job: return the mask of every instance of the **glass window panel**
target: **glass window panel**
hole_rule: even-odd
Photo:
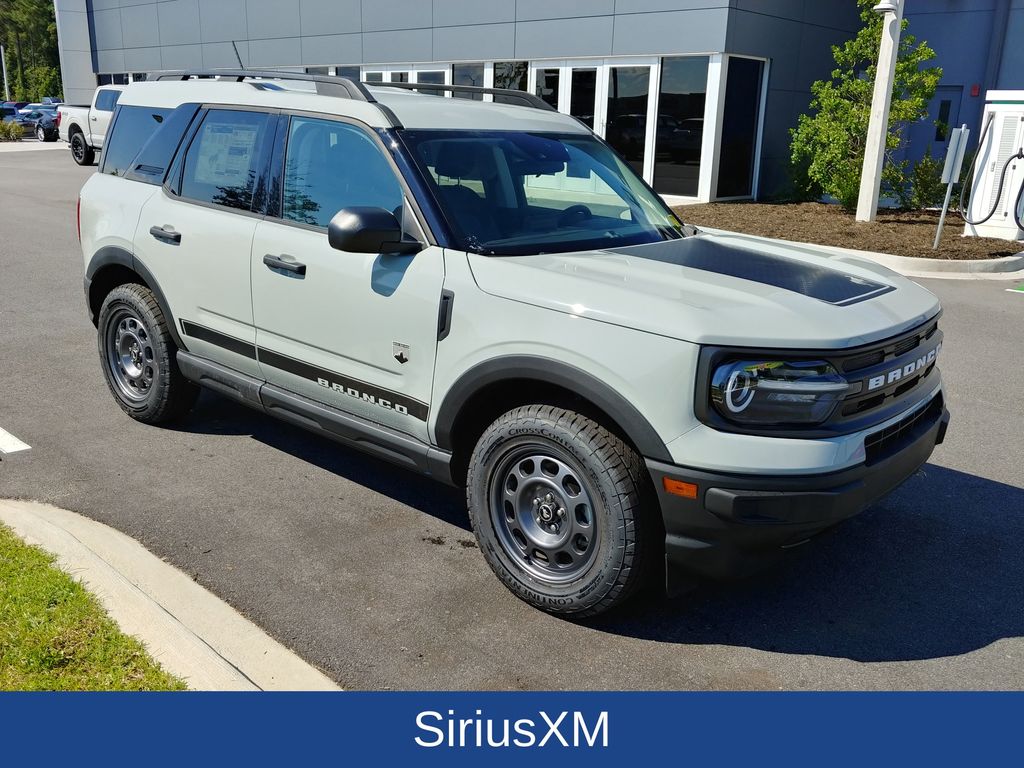
[[[365,77],[365,81],[373,83],[379,83],[383,82],[383,72],[367,72]]]
[[[406,83],[410,82],[410,73],[407,71],[394,71],[390,73],[390,82],[397,83]]]
[[[709,61],[708,57],[688,57],[684,58],[665,58],[663,62],[658,107],[658,124],[656,133],[654,187],[659,193],[688,196],[697,196],[703,132],[703,125]]]
[[[454,64],[452,70],[452,84],[482,87],[484,84],[484,65],[481,63],[471,63],[467,64]],[[464,98],[476,100],[482,100],[482,94],[452,92],[455,98]]]
[[[304,71],[308,74],[319,75],[329,75],[329,67],[325,66],[315,66],[313,67],[306,67]]]
[[[250,210],[256,176],[265,162],[268,115],[259,112],[224,110],[210,110],[191,143],[185,158],[181,197],[243,210]]]
[[[166,108],[122,107],[118,111],[103,151],[102,172],[117,176],[124,176],[129,169],[133,160],[150,138],[160,134],[159,130],[164,119],[172,110]],[[181,136],[180,131],[174,143],[174,149]],[[173,149],[166,154],[168,161]]]
[[[360,80],[360,68],[357,66],[338,66],[336,69],[336,76],[345,77],[355,81]]]
[[[945,142],[947,138],[947,133],[949,128],[949,124],[952,101],[948,99],[943,99],[940,103],[934,140],[938,142]]]
[[[416,73],[416,77],[417,83],[430,84],[444,84],[446,72],[442,70],[431,70],[429,71],[420,71]],[[443,90],[427,89],[419,92],[428,95],[443,96],[445,92]]]
[[[558,108],[560,71],[556,68],[546,69],[538,70],[536,79],[535,94],[556,109]]]
[[[389,163],[373,139],[358,127],[329,120],[293,117],[290,126],[285,167],[282,208],[283,219],[324,228],[340,209],[353,206],[370,206],[383,208],[394,213],[402,221],[403,194],[399,183]]]
[[[494,88],[509,89],[524,91],[528,91],[528,63],[524,61],[514,61],[510,62],[494,62]],[[500,96],[496,96],[494,101],[498,103],[509,103],[521,105],[522,101],[504,99]]]
[[[570,114],[580,120],[593,130],[597,87],[597,69],[573,69],[571,75]]]
[[[719,161],[719,175],[717,197],[747,196],[752,194],[756,142],[760,104],[763,61],[737,57],[730,57],[722,122],[722,137]]]
[[[610,67],[608,91],[608,115],[605,138],[612,147],[627,160],[637,173],[642,173],[647,124],[650,78],[650,67],[644,66],[626,67]]]
[[[95,104],[95,109],[102,111],[113,111],[119,100],[121,93],[119,90],[107,89],[99,91],[96,97]]]

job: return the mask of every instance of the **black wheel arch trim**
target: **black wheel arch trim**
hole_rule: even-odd
[[[97,274],[107,267],[114,266],[124,267],[136,273],[145,283],[152,292],[166,320],[168,330],[174,342],[179,349],[188,350],[183,342],[178,330],[177,324],[170,310],[163,292],[150,270],[128,250],[115,246],[104,246],[94,254],[87,267],[84,280],[87,307],[94,326],[98,323],[98,316],[93,311],[90,299],[90,287]]]
[[[436,442],[441,449],[448,451],[453,449],[453,430],[464,403],[486,387],[507,380],[518,379],[557,386],[579,395],[613,419],[644,457],[661,461],[673,461],[664,442],[650,423],[633,404],[605,383],[575,366],[549,358],[516,355],[492,359],[474,366],[459,377],[447,393],[438,411],[434,429]]]

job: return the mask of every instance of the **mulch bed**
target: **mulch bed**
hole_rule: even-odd
[[[962,260],[986,259],[1015,255],[1024,251],[1024,243],[991,238],[962,237],[964,222],[955,212],[948,212],[939,250],[931,250],[939,215],[939,211],[881,211],[874,223],[856,222],[853,214],[843,212],[839,206],[816,203],[760,203],[740,202],[702,204],[679,206],[674,209],[686,223],[760,236],[914,257]]]

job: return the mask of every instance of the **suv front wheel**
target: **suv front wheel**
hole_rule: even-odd
[[[478,442],[470,461],[467,492],[470,517],[480,548],[493,571],[511,591],[526,602],[552,613],[582,617],[597,615],[625,601],[637,589],[655,553],[653,543],[655,528],[645,510],[642,462],[634,450],[595,421],[572,411],[545,405],[529,405],[505,413],[487,429]]]
[[[169,333],[164,315],[150,290],[139,284],[124,284],[112,290],[104,300],[99,314],[98,329],[98,345],[102,368],[109,387],[120,407],[130,416],[139,421],[152,424],[171,421],[184,415],[193,407],[199,388],[181,375],[175,356],[177,349]]]

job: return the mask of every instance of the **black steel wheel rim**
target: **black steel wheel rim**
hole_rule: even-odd
[[[538,580],[555,585],[567,583],[579,578],[593,565],[599,545],[600,532],[593,500],[596,496],[579,464],[565,452],[548,444],[534,443],[514,447],[497,461],[490,478],[490,516],[498,541],[506,555]]]
[[[136,404],[144,402],[148,398],[159,372],[152,336],[148,328],[134,311],[127,308],[120,308],[111,315],[106,327],[106,362],[113,381],[122,396],[128,401]]]

